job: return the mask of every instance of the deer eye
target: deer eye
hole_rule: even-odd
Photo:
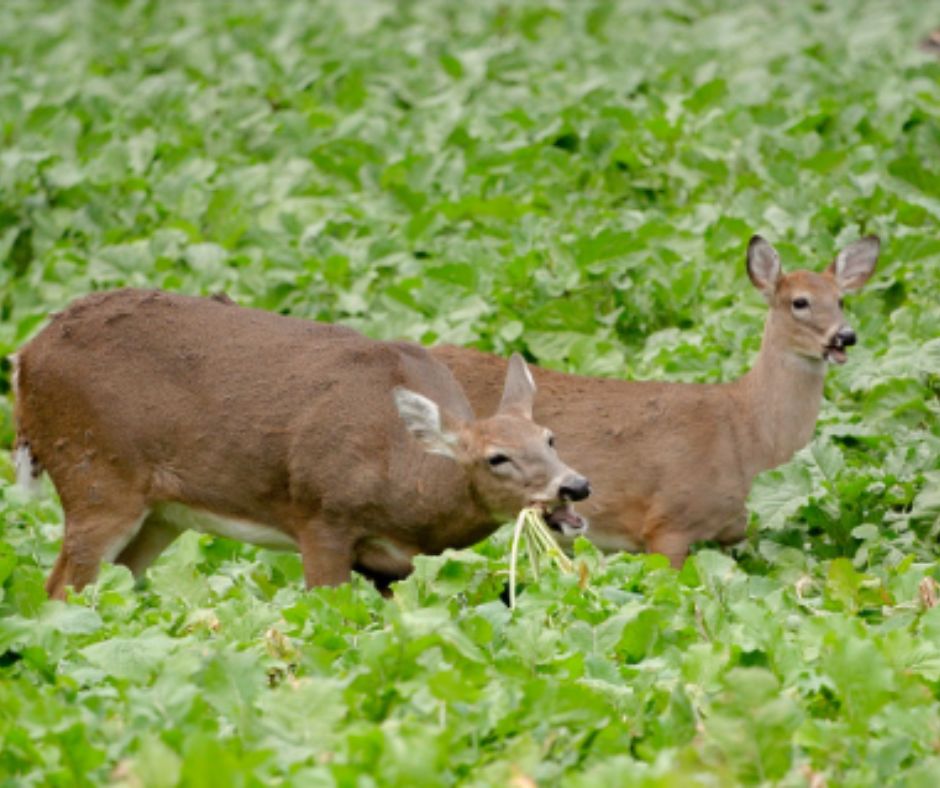
[[[555,439],[554,435],[549,435],[547,439],[548,446],[551,448],[555,448]]]
[[[492,467],[497,467],[509,462],[509,458],[504,454],[497,453],[497,454],[490,455],[487,459],[488,464]]]
[[[809,305],[809,300],[803,297],[798,297],[793,300],[792,303],[793,308],[799,310],[806,309]]]

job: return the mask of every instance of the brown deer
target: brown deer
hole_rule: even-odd
[[[880,241],[872,235],[845,247],[822,274],[803,270],[784,275],[776,250],[758,235],[751,239],[747,253],[747,274],[769,304],[761,349],[754,367],[738,380],[718,385],[597,379],[533,368],[540,392],[535,418],[555,431],[562,451],[592,478],[593,497],[583,510],[590,522],[589,538],[603,549],[660,552],[680,567],[693,541],[714,540],[727,545],[743,538],[746,531],[746,499],[756,474],[785,462],[811,439],[820,407],[826,363],[844,364],[847,347],[856,343],[855,333],[844,323],[841,294],[860,289],[875,270]],[[452,369],[476,409],[490,407],[497,397],[497,383],[506,366],[502,359],[473,350],[441,345],[431,352]]]
[[[270,547],[300,550],[307,586],[343,583],[355,568],[381,582],[406,576],[414,555],[467,546],[481,539],[528,503],[542,505],[548,524],[561,530],[581,531],[584,524],[569,503],[588,496],[588,482],[558,459],[550,432],[531,421],[535,383],[519,355],[509,361],[503,394],[493,417],[477,420],[452,374],[417,344],[372,341],[351,330],[227,305],[219,301],[149,291],[124,290],[85,296],[61,313],[16,355],[17,457],[29,477],[47,471],[60,496],[65,516],[64,544],[46,585],[50,597],[63,598],[67,585],[79,589],[94,579],[101,561],[118,561],[139,575],[183,529],[195,529]]]

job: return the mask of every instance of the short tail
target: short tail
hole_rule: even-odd
[[[13,459],[17,486],[32,496],[37,494],[40,486],[40,478],[43,472],[42,466],[32,451],[28,440],[22,433],[19,424],[17,424],[17,435],[13,452]],[[17,354],[12,354],[9,358],[12,365],[12,387],[17,403],[19,403],[19,367]]]
[[[22,442],[17,445],[13,453],[13,458],[16,476],[16,485],[31,496],[37,495],[40,487],[40,477],[42,473],[42,468],[33,454],[28,443]]]

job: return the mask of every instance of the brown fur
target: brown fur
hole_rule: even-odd
[[[19,353],[16,413],[19,437],[49,474],[60,495],[66,518],[64,546],[47,585],[51,596],[62,597],[68,584],[80,588],[94,578],[101,559],[115,558],[139,574],[180,531],[162,517],[160,504],[178,502],[198,511],[264,525],[286,535],[301,551],[308,585],[342,583],[354,566],[376,575],[400,577],[410,571],[410,556],[473,544],[547,488],[557,497],[559,484],[574,475],[546,445],[546,431],[530,421],[532,386],[506,387],[510,405],[493,417],[478,422],[450,372],[416,344],[369,341],[352,330],[235,307],[216,299],[198,299],[152,291],[123,290],[86,296],[58,316]],[[391,394],[395,386],[404,386],[436,402],[453,432],[458,461],[428,453],[403,426]],[[515,457],[513,476],[495,475],[485,456],[494,446]]]
[[[715,385],[599,379],[531,368],[540,392],[534,417],[555,431],[559,449],[592,479],[593,495],[581,510],[591,521],[587,536],[604,549],[646,550],[665,554],[679,567],[693,542],[710,538],[728,544],[744,538],[746,523],[746,499],[756,474],[785,462],[811,439],[822,398],[826,347],[844,326],[840,298],[842,290],[858,289],[872,272],[877,254],[877,239],[869,238],[849,246],[823,275],[801,270],[784,276],[771,246],[755,236],[749,255],[752,278],[770,303],[761,351],[754,368],[737,381]],[[476,408],[489,409],[496,402],[506,363],[498,357],[454,346],[433,347],[432,354],[450,367]],[[801,295],[812,304],[797,316],[792,302]]]

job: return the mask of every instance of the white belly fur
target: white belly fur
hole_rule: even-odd
[[[163,521],[181,530],[193,530],[273,549],[297,550],[298,546],[292,538],[280,530],[265,524],[249,521],[226,518],[201,510],[194,509],[178,503],[160,503],[153,508]]]
[[[595,546],[605,552],[628,552],[635,553],[643,551],[643,545],[622,534],[616,533],[601,532],[589,530],[586,536]]]

